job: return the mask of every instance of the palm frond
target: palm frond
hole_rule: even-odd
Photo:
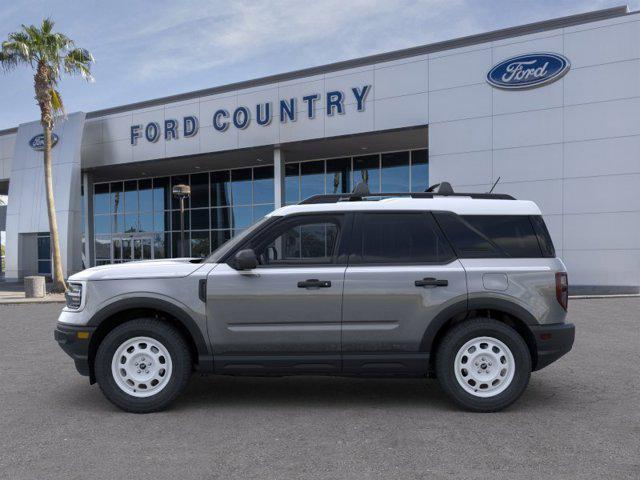
[[[50,91],[51,103],[55,114],[64,114],[64,106],[61,97],[59,93],[55,88],[51,88]]]
[[[32,50],[31,50],[28,36],[22,32],[16,32],[9,35],[7,40],[2,43],[0,53],[0,61],[5,69],[14,68],[17,64],[22,62],[32,64]]]
[[[53,27],[56,23],[50,17],[49,17],[42,19],[41,30],[44,35],[49,35],[52,31]]]
[[[91,74],[91,64],[95,62],[93,55],[88,50],[80,48],[75,48],[67,53],[64,59],[64,68],[67,73],[72,74],[79,74],[88,81],[93,81],[93,78]]]

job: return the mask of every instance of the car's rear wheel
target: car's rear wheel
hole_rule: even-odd
[[[192,364],[189,349],[182,335],[174,327],[155,319],[135,319],[118,326],[110,332],[99,345],[95,360],[95,376],[106,398],[123,410],[136,413],[145,413],[162,410],[172,403],[185,388],[190,375]]]
[[[439,382],[445,393],[459,405],[468,410],[486,412],[501,410],[516,401],[526,389],[531,374],[531,359],[528,347],[517,331],[507,325],[492,319],[479,318],[465,321],[453,327],[444,337],[437,352],[436,369]]]

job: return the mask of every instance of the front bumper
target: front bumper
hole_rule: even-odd
[[[89,358],[88,357],[90,341],[95,331],[95,327],[75,326],[58,323],[54,331],[54,337],[60,346],[74,361],[77,371],[84,376],[90,376]]]
[[[570,323],[565,323],[561,324],[554,324],[530,327],[535,338],[537,353],[537,358],[533,370],[539,370],[547,366],[561,357],[570,351],[573,345],[575,336],[575,326]]]

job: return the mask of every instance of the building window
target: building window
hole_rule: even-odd
[[[360,182],[366,183],[371,193],[388,192],[400,193],[409,192],[424,192],[428,187],[429,178],[428,163],[428,149],[419,150],[392,152],[361,156],[289,163],[285,165],[285,205],[295,204],[308,197],[319,194],[348,193]]]

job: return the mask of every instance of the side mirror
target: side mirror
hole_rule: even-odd
[[[253,249],[245,249],[237,252],[230,263],[231,267],[237,270],[250,270],[255,268],[258,266],[258,262],[257,257]]]

